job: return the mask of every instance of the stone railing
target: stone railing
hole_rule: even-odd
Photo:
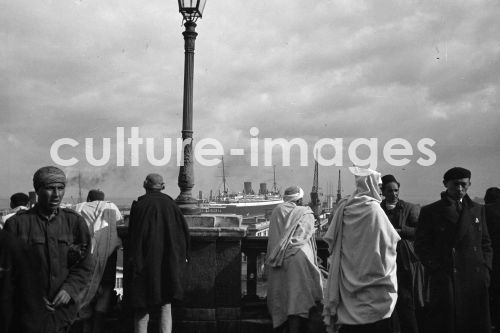
[[[226,332],[257,332],[261,333],[272,332],[272,326],[267,310],[264,289],[264,295],[258,293],[258,284],[264,282],[265,275],[259,274],[259,268],[262,264],[262,260],[267,248],[267,238],[251,236],[246,237],[246,227],[241,226],[241,216],[230,214],[185,216],[190,228],[191,242],[190,262],[188,265],[184,280],[185,297],[184,302],[173,307],[174,325],[173,332],[201,332],[205,333]],[[130,305],[124,304],[119,315],[119,328],[116,332],[132,332],[132,317]],[[119,230],[119,236],[124,240],[124,263],[127,259],[127,247],[126,238],[128,230],[126,226],[121,226]],[[318,255],[322,260],[326,260],[327,254],[326,244],[321,240],[317,240]],[[246,258],[246,282],[243,278],[245,294],[242,294],[242,252]]]

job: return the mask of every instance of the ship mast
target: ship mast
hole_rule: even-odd
[[[78,203],[79,203],[83,202],[82,198],[81,183],[81,172],[79,172],[78,177],[78,182],[79,194]]]
[[[273,187],[272,192],[275,194],[279,193],[278,192],[276,180],[276,165],[273,165]]]
[[[311,202],[310,201],[310,206],[313,211],[314,215],[318,221],[319,217],[320,203],[318,189],[319,188],[318,181],[318,162],[316,159],[315,163],[314,174],[312,190],[310,194]]]
[[[223,156],[221,157],[222,163],[222,172],[223,188],[223,195],[226,196],[228,191],[226,187],[226,181],[225,172],[224,161]]]
[[[337,198],[336,202],[338,203],[341,199],[341,174],[340,176],[341,171],[339,169],[338,184],[337,194]]]

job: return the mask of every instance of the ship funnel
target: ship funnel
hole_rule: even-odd
[[[259,194],[264,195],[268,193],[267,188],[267,184],[265,183],[260,183],[260,185]]]
[[[253,190],[252,189],[252,183],[250,182],[244,182],[244,194],[254,194]]]

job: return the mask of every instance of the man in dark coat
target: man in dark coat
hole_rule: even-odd
[[[63,171],[56,167],[48,166],[39,169],[34,175],[33,184],[38,196],[38,202],[32,209],[19,211],[5,223],[5,231],[12,233],[30,246],[38,262],[40,279],[46,310],[44,326],[44,333],[67,332],[76,316],[77,308],[75,301],[77,296],[90,280],[92,261],[90,254],[90,235],[87,225],[81,216],[71,209],[59,208],[65,191],[66,177]]]
[[[42,333],[45,308],[43,301],[42,288],[39,282],[38,274],[38,267],[28,246],[7,232],[0,230],[0,332],[5,333],[15,333],[19,332],[28,333]]]
[[[381,206],[401,238],[397,246],[397,269],[398,291],[398,299],[396,305],[396,310],[393,314],[393,318],[399,325],[401,333],[419,333],[419,324],[417,318],[417,314],[423,305],[423,297],[422,293],[423,285],[423,267],[415,254],[414,245],[415,234],[420,208],[419,206],[399,199],[399,194],[400,184],[393,175],[386,175],[382,177],[382,193],[385,199],[381,202]]]
[[[500,188],[492,187],[487,190],[484,199],[485,203],[486,219],[489,234],[491,239],[493,251],[493,259],[490,292],[490,299],[492,322],[494,328],[495,326],[495,332],[500,332]]]
[[[135,309],[134,321],[135,332],[146,333],[149,319],[149,313],[159,309],[161,314],[160,325],[160,332],[171,332],[172,325],[171,312],[171,303],[183,299],[182,275],[187,262],[189,246],[189,232],[187,224],[182,213],[172,198],[161,192],[164,188],[163,178],[157,174],[149,174],[143,184],[147,193],[133,202],[130,213],[129,228],[129,261],[126,268],[125,296],[127,304]]]
[[[472,201],[466,193],[470,185],[471,172],[463,168],[455,167],[445,172],[443,183],[446,188],[445,192],[441,193],[441,200],[433,203],[422,208],[417,227],[415,246],[416,252],[424,265],[429,276],[429,284],[428,315],[425,332],[456,333],[486,333],[491,331],[488,297],[489,275],[492,263],[492,252],[491,243],[486,224],[485,210],[483,206]]]

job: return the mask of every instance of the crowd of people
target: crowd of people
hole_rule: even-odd
[[[270,268],[270,277],[279,276],[280,283],[268,283],[268,304],[276,332],[306,332],[311,309],[319,302],[323,305],[323,317],[327,332],[359,333],[483,333],[492,332],[499,324],[499,259],[492,254],[499,254],[500,243],[500,188],[489,188],[483,205],[473,202],[466,193],[470,185],[471,171],[460,167],[453,167],[445,173],[442,181],[445,189],[441,194],[441,199],[423,207],[399,199],[400,184],[393,175],[383,175],[373,170],[354,167],[350,169],[355,177],[355,192],[340,202],[323,238],[329,246],[328,273],[324,280],[317,279],[317,271],[321,269],[313,256],[307,256],[314,241],[314,221],[311,209],[302,207],[303,190],[292,187],[285,192],[284,203],[274,211],[270,223],[267,264]]]
[[[329,255],[327,263],[321,263],[317,256],[316,241],[316,219],[311,208],[303,204],[304,191],[298,185],[285,189],[282,203],[273,210],[270,220],[266,260],[268,308],[275,331],[293,333],[310,331],[312,309],[320,309],[327,332],[356,333],[360,332],[379,333],[488,333],[500,325],[500,256],[493,256],[500,252],[500,188],[490,188],[485,194],[485,206],[472,201],[467,194],[471,181],[471,171],[460,167],[451,168],[443,176],[444,189],[439,200],[423,207],[401,200],[399,194],[401,185],[393,175],[382,175],[374,170],[352,167],[356,191],[340,201],[323,238],[328,245]],[[116,228],[124,219],[115,204],[106,200],[101,190],[90,190],[86,201],[71,209],[61,207],[67,177],[61,169],[50,166],[38,169],[33,176],[33,185],[38,198],[36,205],[29,207],[29,198],[21,193],[11,196],[11,208],[16,210],[2,220],[3,228],[0,233],[0,332],[72,332],[93,333],[104,332],[104,321],[112,303],[116,269],[117,251],[121,244]],[[143,182],[144,194],[131,204],[127,239],[128,258],[124,265],[124,300],[134,311],[134,332],[147,333],[150,313],[160,313],[159,332],[172,332],[172,302],[183,299],[183,272],[189,260],[189,229],[181,211],[172,198],[162,192],[165,187],[162,176],[150,173]]]

